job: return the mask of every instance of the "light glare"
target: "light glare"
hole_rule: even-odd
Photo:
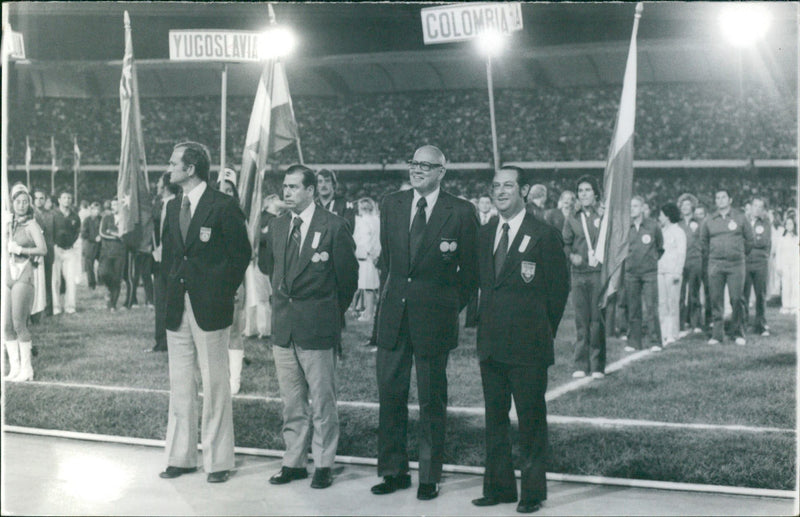
[[[751,46],[766,35],[770,24],[770,15],[762,6],[741,4],[727,7],[720,16],[720,25],[723,36],[731,45],[741,48]]]
[[[482,53],[489,56],[498,56],[502,51],[506,43],[506,39],[500,32],[493,30],[487,30],[480,34],[476,39],[476,43],[479,50]]]
[[[266,59],[285,56],[291,53],[294,49],[296,45],[296,39],[292,31],[284,27],[275,27],[269,29],[262,33],[259,44],[259,55],[261,59]]]

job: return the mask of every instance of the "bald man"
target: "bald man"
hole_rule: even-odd
[[[380,209],[381,271],[383,288],[377,320],[377,375],[379,395],[378,474],[384,481],[372,487],[372,493],[378,495],[388,494],[411,486],[407,448],[408,400],[412,362],[416,368],[419,407],[419,477],[418,500],[430,500],[438,496],[443,461],[447,398],[446,368],[449,352],[458,345],[458,316],[476,290],[478,277],[476,244],[478,221],[474,208],[470,203],[440,190],[440,183],[445,174],[446,158],[437,147],[426,145],[418,149],[408,164],[411,189],[387,195]]]

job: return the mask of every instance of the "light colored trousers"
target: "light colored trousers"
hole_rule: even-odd
[[[204,470],[208,473],[232,469],[234,465],[234,434],[229,374],[228,345],[230,327],[215,331],[204,331],[197,325],[187,292],[185,296],[185,307],[181,324],[177,331],[167,330],[168,355],[170,382],[170,395],[166,447],[167,465],[185,468],[197,467],[197,430],[199,406],[198,381],[202,381],[203,399],[201,437]]]
[[[659,319],[661,331],[662,342],[678,340],[680,327],[679,319],[680,313],[679,303],[680,299],[681,276],[679,275],[664,273],[658,273]]]
[[[54,312],[61,312],[62,309],[67,312],[74,312],[76,308],[76,282],[80,280],[81,270],[81,251],[79,247],[75,246],[66,250],[54,244],[54,259],[52,269],[51,289],[52,289],[53,308]],[[65,281],[65,293],[63,303],[60,294],[62,273]]]
[[[287,349],[273,344],[272,348],[281,398],[283,402],[283,436],[286,448],[282,463],[283,466],[294,468],[306,468],[309,442],[311,442],[313,459],[316,468],[333,467],[339,436],[339,425],[336,401],[335,376],[335,353],[333,349],[323,350],[305,350],[292,344]]]

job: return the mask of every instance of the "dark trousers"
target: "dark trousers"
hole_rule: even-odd
[[[707,291],[707,286],[703,279],[704,278],[703,271],[701,266],[684,268],[681,287],[680,302],[680,323],[682,328],[701,328],[704,326],[703,321],[703,307],[700,301],[700,289],[702,284]],[[706,305],[710,306],[707,293],[706,294]]]
[[[116,307],[120,292],[125,263],[125,257],[118,255],[101,255],[99,263],[98,274],[99,279],[107,288],[109,292],[109,301],[107,307],[111,309]]]
[[[449,354],[445,353],[432,356],[421,356],[414,353],[408,330],[408,318],[406,313],[402,321],[396,348],[390,350],[378,347],[376,362],[379,396],[378,476],[384,476],[405,474],[409,471],[407,449],[408,405],[412,360],[416,368],[417,388],[420,410],[418,426],[419,466],[419,483],[438,483],[441,478],[443,460],[446,423],[447,391],[446,368]]]
[[[478,292],[476,291],[471,297],[466,307],[465,328],[476,327],[478,323]]]
[[[95,289],[96,285],[96,280],[94,268],[94,263],[97,258],[99,249],[99,243],[89,241],[84,239],[82,245],[83,245],[82,252],[82,260],[83,270],[87,276],[88,285],[91,289]]]
[[[747,268],[745,276],[742,305],[743,313],[743,325],[747,327],[749,319],[749,302],[751,289],[755,290],[755,318],[752,323],[753,331],[760,334],[766,330],[765,306],[766,300],[766,287],[768,275],[768,267],[766,263],[765,265],[752,268]]]
[[[46,295],[46,303],[45,314],[49,315],[53,314],[52,284],[52,275],[54,256],[53,252],[50,248],[44,258],[44,265],[46,288],[45,287]]]
[[[625,278],[625,288],[627,300],[628,320],[628,345],[641,350],[644,346],[644,340],[643,323],[647,328],[647,334],[652,340],[654,345],[661,345],[661,338],[658,311],[658,292],[657,275],[654,273],[642,275],[633,275],[627,272]]]
[[[547,499],[546,470],[547,429],[545,394],[547,385],[547,367],[542,365],[516,365],[501,363],[489,359],[480,363],[481,376],[485,401],[485,422],[486,464],[482,495],[504,499],[516,498],[517,490],[512,461],[512,449],[509,413],[513,396],[519,423],[521,486],[520,502],[531,503],[535,500],[541,501]]]
[[[145,304],[153,304],[153,288],[152,269],[153,259],[151,254],[147,252],[128,252],[127,276],[129,285],[126,298],[125,306],[129,308],[133,305],[138,304],[137,297],[137,293],[140,277],[145,290]]]
[[[587,372],[604,372],[606,360],[606,340],[603,316],[599,307],[599,302],[601,294],[601,283],[600,272],[573,272],[572,279],[572,297],[575,310],[575,314],[577,337],[574,353],[574,363],[575,369]]]
[[[743,302],[743,292],[745,272],[745,264],[743,263],[732,265],[728,264],[724,265],[710,263],[708,272],[713,321],[714,325],[712,337],[721,342],[724,338],[724,290],[727,283],[732,311],[732,333],[734,337],[744,337]]]
[[[154,273],[153,278],[155,314],[155,346],[166,349],[167,345],[166,330],[166,275],[161,275],[161,263],[154,263]]]

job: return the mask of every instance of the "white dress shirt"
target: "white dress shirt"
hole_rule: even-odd
[[[201,182],[190,191],[183,195],[188,198],[190,202],[190,212],[193,218],[197,206],[201,198],[207,187],[207,185],[205,181]]]
[[[438,199],[440,191],[440,188],[436,188],[434,191],[425,196],[427,204],[425,211],[426,215],[426,222],[429,220],[433,209]],[[411,208],[411,214],[409,222],[409,231],[410,229],[417,211],[417,203],[422,196],[415,190],[413,190],[413,196]]]
[[[300,228],[301,234],[300,249],[302,249],[309,227],[315,211],[316,206],[315,202],[311,202],[308,207],[299,214],[295,214],[292,211],[292,220],[290,223],[290,233],[289,238],[291,238],[291,229],[295,218],[300,217],[302,221]]]
[[[496,252],[502,233],[502,228],[504,223],[508,223],[509,227],[508,234],[508,240],[509,250],[518,232],[524,218],[526,211],[523,207],[518,213],[509,219],[505,219],[502,215],[499,215],[499,220],[494,241],[493,252]]]

